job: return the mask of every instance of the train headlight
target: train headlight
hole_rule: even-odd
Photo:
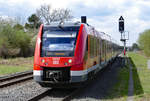
[[[43,58],[41,62],[44,63],[45,61]]]
[[[72,59],[69,59],[68,62],[71,63],[72,63]]]
[[[68,65],[68,63],[64,63],[64,65]]]

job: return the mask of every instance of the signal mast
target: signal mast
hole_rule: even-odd
[[[123,53],[124,51],[124,57],[126,54],[126,40],[129,40],[129,32],[128,31],[124,31],[124,18],[121,16],[120,15],[119,22],[119,32],[121,33],[121,37],[120,42],[121,40],[124,44],[124,48]]]

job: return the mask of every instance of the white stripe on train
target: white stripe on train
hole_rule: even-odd
[[[80,76],[85,75],[94,70],[100,65],[98,64],[96,65],[91,67],[85,70],[77,71],[71,71],[71,76]]]
[[[43,75],[43,71],[41,70],[34,70],[33,73],[34,76],[39,76]]]
[[[99,64],[98,64],[94,66],[92,66],[92,67],[85,70],[75,71],[71,71],[71,76],[80,76],[85,75],[94,70],[97,68],[98,68]],[[41,70],[34,70],[33,73],[34,76],[42,76],[43,75],[43,71]]]

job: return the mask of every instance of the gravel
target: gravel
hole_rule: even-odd
[[[0,101],[26,101],[31,98],[40,94],[43,92],[44,92],[48,90],[49,90],[49,94],[45,95],[45,97],[41,99],[38,100],[41,101],[60,101],[66,96],[71,93],[74,89],[54,89],[51,93],[51,88],[44,88],[42,87],[38,84],[32,80],[28,81],[25,81],[25,82],[10,86],[3,88],[0,89]]]
[[[27,99],[29,99],[31,97],[41,93],[42,92],[43,92],[47,90],[46,88],[42,88],[42,87],[32,80],[28,81],[26,81],[26,82],[15,85],[0,89],[0,101],[27,101]]]
[[[74,89],[69,89],[71,90],[67,89],[55,89],[54,92],[50,92],[50,93],[40,100],[38,101],[62,101],[64,97],[68,95],[72,92],[73,92]]]
[[[91,83],[85,87],[85,88],[82,92],[82,93],[77,96],[77,97],[72,100],[73,101],[96,101],[107,100],[105,99],[107,95],[108,96],[110,90],[115,84],[116,82],[117,84],[118,79],[117,81],[117,76],[118,72],[121,67],[120,62],[121,61],[117,60],[110,66],[109,66],[105,69],[100,72],[95,80]]]

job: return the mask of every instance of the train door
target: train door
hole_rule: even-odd
[[[105,53],[106,49],[105,40],[102,40],[102,62],[105,62],[105,57],[106,51]]]
[[[89,57],[88,59],[89,56],[89,45],[88,47],[89,43],[88,40],[89,42],[88,37],[87,35],[86,42],[85,52],[84,59],[86,65],[88,62]]]
[[[106,41],[104,41],[104,61],[106,61],[106,52],[107,50],[106,45]]]
[[[101,38],[99,38],[99,61],[100,63],[98,64],[101,64],[102,58],[102,45]]]
[[[88,61],[87,65],[88,63],[88,68],[92,68],[94,64],[94,47],[95,49],[94,42],[94,36],[93,35],[89,35],[88,38],[88,50],[89,56]],[[93,76],[95,72],[93,71],[91,72],[89,72],[88,75],[88,79],[91,79]]]

